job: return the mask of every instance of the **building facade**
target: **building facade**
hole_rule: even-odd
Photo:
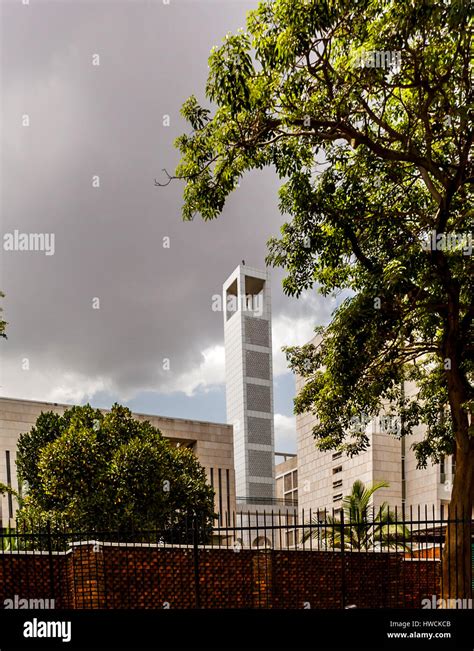
[[[285,459],[275,466],[275,479],[276,499],[278,504],[297,507],[298,503],[298,471],[297,466],[298,460],[296,454],[281,454]]]
[[[206,471],[207,480],[215,490],[215,509],[221,524],[230,523],[236,508],[232,426],[222,424],[141,414],[132,414],[138,420],[146,420],[161,431],[163,436],[173,444],[190,448]],[[15,462],[18,439],[21,433],[31,430],[41,412],[53,411],[61,414],[72,405],[5,398],[0,398],[0,482],[12,486],[15,490],[19,489]],[[16,508],[15,500],[8,496],[0,496],[0,521],[5,527],[14,520]]]
[[[351,458],[341,452],[333,451],[317,451],[312,433],[317,418],[312,414],[308,413],[296,416],[298,471],[298,495],[299,511],[307,513],[321,509],[341,509],[343,497],[350,493],[354,481],[360,479],[367,485],[382,479],[389,483],[389,487],[378,490],[374,495],[373,504],[376,509],[385,501],[390,507],[418,517],[418,512],[425,518],[425,511],[429,517],[446,517],[455,469],[451,456],[446,458],[442,464],[428,464],[426,469],[417,469],[417,461],[412,446],[424,437],[425,426],[414,427],[413,435],[401,437],[394,435],[398,426],[383,415],[367,423],[366,431],[370,444],[367,450]],[[303,387],[305,380],[296,376],[296,393]],[[405,392],[414,394],[417,387],[405,385]],[[314,338],[311,343],[316,344],[318,338]]]
[[[235,269],[223,285],[226,391],[227,421],[233,425],[237,505],[267,507],[272,504],[275,496],[274,471],[273,375],[272,366],[271,301],[269,276],[266,272],[242,264]]]

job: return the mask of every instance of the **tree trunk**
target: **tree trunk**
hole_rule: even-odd
[[[453,483],[443,554],[442,583],[442,596],[448,608],[463,607],[455,600],[472,598],[472,557],[471,525],[474,489],[474,439],[469,432],[469,415],[466,406],[468,392],[465,379],[460,371],[458,343],[448,336],[446,350],[447,356],[451,361],[451,367],[447,372],[447,387],[455,440],[454,456],[456,463],[456,470]]]
[[[441,594],[445,606],[449,608],[463,607],[456,599],[472,599],[471,523],[474,483],[474,450],[473,441],[467,442],[470,448],[468,453],[456,443],[456,471],[454,479],[451,500],[449,507],[449,519],[446,532],[443,559]]]
[[[463,344],[460,335],[459,310],[459,284],[450,278],[445,259],[437,252],[439,265],[442,270],[446,287],[448,291],[448,310],[443,351],[445,367],[448,397],[455,441],[454,457],[456,462],[456,470],[453,483],[443,554],[443,559],[441,592],[447,608],[463,607],[456,600],[472,599],[471,525],[474,488],[474,437],[470,436],[469,418],[471,414],[466,407],[470,393],[470,386],[461,368],[462,348]]]

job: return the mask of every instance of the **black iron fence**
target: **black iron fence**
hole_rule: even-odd
[[[449,607],[472,608],[472,594],[452,592],[452,576],[459,577],[459,586],[465,585],[465,572],[472,582],[472,522],[470,517],[441,519],[426,510],[387,513],[373,511],[362,518],[351,518],[342,512],[321,510],[306,513],[287,510],[277,512],[241,512],[209,531],[194,516],[177,532],[167,529],[148,531],[92,530],[70,531],[49,525],[30,530],[8,529],[0,532],[0,607],[38,607],[53,602],[55,608],[381,608],[430,608]],[[471,546],[462,553],[469,553],[469,564],[457,554],[447,554],[447,545],[466,539],[466,532]],[[444,603],[447,583],[451,586],[449,596],[459,600]],[[447,527],[451,530],[451,542],[445,543]]]

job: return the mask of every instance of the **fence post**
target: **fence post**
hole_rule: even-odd
[[[194,567],[195,591],[195,607],[200,610],[201,607],[200,592],[199,569],[199,537],[198,518],[196,514],[193,517],[193,545]]]
[[[52,549],[51,528],[51,524],[49,519],[47,522],[47,542],[49,561],[50,585],[50,594],[51,592],[50,598],[54,599],[55,597],[54,574],[54,570]]]
[[[342,593],[341,598],[342,604],[342,608],[345,608],[346,602],[346,592],[345,569],[345,546],[344,515],[344,511],[345,510],[341,509],[341,589]]]

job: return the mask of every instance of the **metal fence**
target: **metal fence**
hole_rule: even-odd
[[[171,528],[149,531],[92,530],[70,531],[47,525],[33,530],[11,529],[0,532],[0,604],[24,600],[29,604],[53,599],[56,608],[331,608],[363,607],[439,608],[446,581],[467,571],[465,563],[443,555],[446,529],[449,523],[459,541],[467,534],[473,543],[471,517],[441,519],[426,510],[394,511],[391,516],[374,510],[363,518],[347,518],[343,512],[322,510],[305,513],[289,510],[275,512],[240,512],[210,530],[196,517],[190,518],[176,532]],[[464,600],[456,606],[466,608],[473,606]]]

